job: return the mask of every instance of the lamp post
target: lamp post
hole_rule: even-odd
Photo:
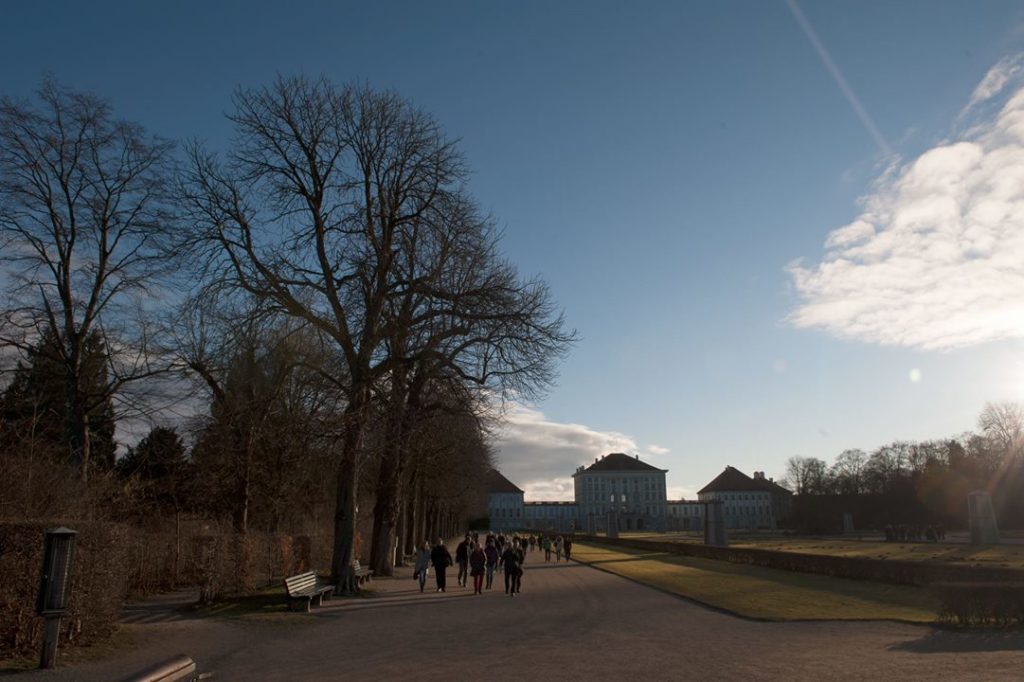
[[[70,590],[75,531],[64,527],[46,531],[44,550],[44,557],[36,610],[45,620],[44,636],[40,664],[41,668],[51,668],[55,666],[59,632],[60,618],[66,612]]]

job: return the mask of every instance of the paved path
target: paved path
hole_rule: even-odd
[[[720,613],[580,564],[544,564],[538,552],[529,557],[521,595],[508,599],[497,589],[481,598],[449,581],[449,592],[420,594],[411,578],[375,581],[377,597],[332,601],[311,615],[291,614],[265,622],[213,619],[136,618],[136,624],[127,626],[135,645],[115,659],[47,672],[28,673],[14,678],[53,680],[114,680],[153,661],[180,652],[188,653],[218,680],[440,679],[476,674],[491,680],[557,679],[744,680],[952,680],[1021,679],[1024,674],[1024,633],[957,633],[892,623],[770,623],[749,621]]]

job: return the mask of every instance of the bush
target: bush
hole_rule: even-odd
[[[931,591],[937,596],[941,604],[940,620],[950,623],[966,626],[975,625],[991,625],[1004,626],[1024,624],[1024,582],[1004,583],[960,582],[939,582],[930,586]]]
[[[126,589],[126,561],[127,529],[119,524],[92,522],[33,521],[29,522],[0,522],[0,621],[0,658],[37,654],[41,648],[43,619],[36,615],[35,608],[40,579],[45,529],[66,525],[77,531],[69,606],[69,610],[61,620],[60,646],[88,644],[108,637],[113,631],[122,611]]]

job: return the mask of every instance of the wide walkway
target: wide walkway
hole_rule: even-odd
[[[289,614],[256,623],[243,620],[142,618],[128,627],[135,646],[113,659],[45,673],[27,673],[14,678],[57,680],[115,680],[145,664],[178,653],[188,653],[218,680],[440,679],[476,675],[489,680],[557,679],[744,680],[1020,680],[1024,672],[1024,633],[958,633],[892,623],[759,623],[720,613],[577,563],[545,564],[539,551],[529,556],[521,595],[508,599],[497,589],[481,597],[456,586],[452,575],[447,594],[419,593],[411,577],[375,581],[376,597],[333,601],[309,615]]]

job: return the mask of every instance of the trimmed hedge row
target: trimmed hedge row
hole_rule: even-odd
[[[250,592],[264,585],[279,584],[282,577],[329,566],[331,538],[253,533],[244,536],[212,528],[181,534],[151,532],[114,523],[56,520],[52,521],[0,521],[0,659],[36,654],[41,644],[43,620],[35,614],[45,532],[49,528],[65,525],[77,531],[69,611],[61,622],[60,646],[88,644],[111,635],[121,615],[127,595],[138,596],[178,587],[197,586],[201,603],[215,601],[231,595]]]
[[[898,561],[810,554],[772,550],[748,548],[716,547],[698,544],[623,538],[610,538],[577,534],[577,539],[601,544],[683,555],[749,565],[852,579],[914,585],[928,585],[939,582],[986,583],[1024,582],[1024,570],[992,567],[982,567],[921,561]]]
[[[177,536],[167,533],[153,533],[137,530],[132,532],[128,549],[128,588],[131,596],[140,596],[177,587],[194,586],[200,588],[200,602],[215,601],[227,595],[250,592],[264,585],[279,583],[282,577],[311,570],[311,537],[252,533],[242,536],[234,533],[204,532]]]
[[[929,587],[941,602],[940,620],[959,625],[992,625],[1003,626],[1024,624],[1024,583],[973,583],[934,583]]]
[[[60,646],[83,645],[105,638],[111,634],[122,611],[125,597],[127,580],[126,553],[127,529],[119,524],[75,521],[49,521],[45,522],[0,522],[0,653],[0,659],[23,655],[36,655],[41,647],[43,619],[36,615],[35,608],[40,579],[45,530],[65,524],[77,531],[69,606],[69,612],[61,619]]]

